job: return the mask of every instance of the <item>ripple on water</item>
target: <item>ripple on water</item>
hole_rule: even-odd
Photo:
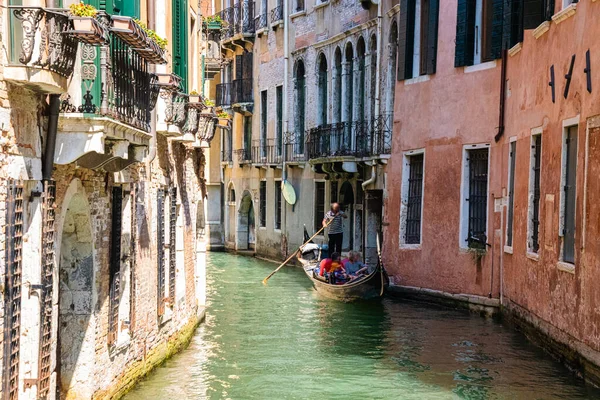
[[[208,311],[206,323],[201,326],[188,349],[166,363],[128,395],[126,399],[234,399],[391,399],[414,400],[459,399],[480,400],[503,399],[599,399],[600,392],[585,385],[539,349],[530,345],[522,336],[496,322],[458,311],[391,300],[372,303],[343,304],[321,298],[314,292],[301,269],[286,268],[272,278],[266,287],[261,284],[262,279],[274,268],[273,264],[226,254],[208,254]]]

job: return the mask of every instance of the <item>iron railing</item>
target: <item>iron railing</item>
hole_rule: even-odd
[[[255,31],[254,6],[254,2],[249,0],[242,0],[232,6],[223,10],[217,14],[225,24],[222,33],[221,39],[226,40],[236,35],[241,34],[253,35]]]
[[[307,161],[307,157],[305,151],[305,143],[300,140],[290,140],[285,143],[285,158],[286,162],[290,162],[295,163],[293,162],[301,163]]]
[[[238,79],[233,81],[232,88],[232,104],[245,103],[253,103],[253,78],[247,78],[245,79]]]
[[[309,159],[315,159],[339,156],[368,157],[391,153],[392,121],[391,115],[383,115],[369,120],[328,124],[322,125],[318,127],[310,129],[306,132],[306,145]]]
[[[82,50],[82,57],[81,75],[83,91],[82,96],[82,104],[78,105],[71,104],[71,97],[67,95],[63,96],[61,104],[61,112],[75,112],[95,114],[109,117],[149,133],[152,111],[155,107],[159,92],[158,79],[155,74],[149,72],[149,63],[118,37],[110,33],[110,46],[95,47],[85,44]]]
[[[166,93],[165,98],[166,105],[165,118],[165,123],[175,125],[181,129],[184,129],[187,121],[188,116],[187,107],[189,96],[183,93],[177,92],[171,93]]]
[[[283,151],[282,147],[277,145],[275,139],[268,139],[263,142],[259,141],[255,142],[252,148],[252,156],[251,160],[253,164],[274,165],[280,165],[283,161]]]
[[[259,30],[264,29],[267,27],[267,23],[268,19],[267,17],[266,10],[265,12],[260,14],[255,17],[255,29],[258,33]]]
[[[238,162],[240,165],[245,164],[250,164],[252,161],[252,153],[251,149],[237,149],[239,150],[235,150],[235,152]]]
[[[72,75],[75,64],[78,46],[78,41],[72,36],[64,33],[72,29],[72,23],[66,13],[48,10],[39,7],[7,6],[13,11],[9,14],[10,24],[9,36],[10,44],[10,54],[9,63],[14,64],[20,64],[35,68],[46,69],[67,78]]]
[[[232,91],[232,83],[222,83],[216,85],[216,106],[221,107],[230,107],[232,103],[231,95]]]
[[[270,22],[273,24],[280,21],[283,21],[284,14],[283,12],[284,10],[283,5],[281,1],[279,1],[277,6],[271,10]]]

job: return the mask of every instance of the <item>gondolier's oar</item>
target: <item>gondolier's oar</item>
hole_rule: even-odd
[[[381,254],[381,250],[379,234],[377,234],[376,239],[378,256],[379,266],[381,269],[381,274],[380,272],[381,278],[381,287],[380,296],[382,296],[384,292],[384,274],[385,272],[382,260]]]
[[[301,251],[303,247],[311,241],[317,236],[335,220],[340,214],[338,214],[333,218],[324,226],[320,229],[310,238],[306,241],[294,252],[291,255],[288,259],[284,261],[281,265],[265,278],[262,282],[266,285],[269,279],[275,274],[291,260],[298,252],[299,251]]]

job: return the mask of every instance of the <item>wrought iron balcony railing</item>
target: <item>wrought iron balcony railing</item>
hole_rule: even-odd
[[[249,164],[252,162],[252,158],[251,149],[237,149],[239,150],[235,150],[235,153],[239,164],[241,165],[245,164]]]
[[[280,1],[279,3],[276,7],[271,10],[271,18],[270,20],[271,24],[275,24],[275,23],[283,21],[284,14],[283,12],[284,10],[283,5]]]
[[[382,115],[371,120],[338,123],[325,125],[307,130],[306,139],[306,147],[308,158],[313,159],[344,156],[361,157],[370,157],[385,154],[390,154],[391,150],[392,124],[392,119],[391,115]]]
[[[223,107],[227,108],[231,106],[232,102],[231,94],[232,90],[232,83],[222,83],[216,85],[216,97],[215,104],[219,107]]]
[[[50,10],[39,7],[15,6],[8,6],[10,27],[9,32],[9,65],[24,66],[51,71],[65,78],[69,78],[73,74],[79,42],[72,36],[65,33],[73,29],[67,13],[60,10]]]
[[[285,143],[285,156],[286,162],[293,163],[304,163],[307,159],[305,152],[305,144],[302,140],[293,139],[295,140],[290,140]]]
[[[238,34],[250,35],[254,35],[255,30],[254,7],[254,2],[249,0],[240,0],[231,7],[225,9],[217,14],[225,24],[221,34],[221,39],[226,40]]]
[[[232,86],[232,99],[231,97],[232,104],[247,103],[253,103],[253,81],[251,77],[246,79],[242,79],[234,80]]]
[[[252,163],[260,165],[280,165],[283,161],[283,149],[281,145],[277,145],[276,140],[272,139],[267,139],[263,144],[259,141],[254,144],[252,148]]]
[[[267,27],[267,16],[266,12],[264,12],[255,17],[255,28],[256,32]]]
[[[149,72],[149,63],[145,60],[127,44],[118,37],[110,32],[110,46],[95,47],[85,44],[82,49],[81,86],[72,85],[71,90],[82,92],[72,97],[72,93],[64,96],[61,105],[61,113],[71,113],[75,112],[107,116],[146,132],[150,132],[150,118],[159,94],[158,77]],[[71,98],[81,98],[81,104],[77,105],[72,103]]]
[[[232,163],[233,161],[233,152],[231,148],[224,148],[222,152],[221,153],[221,162],[228,163]]]

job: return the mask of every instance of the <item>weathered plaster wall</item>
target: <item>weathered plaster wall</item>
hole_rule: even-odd
[[[436,74],[407,81],[398,81],[396,86],[393,143],[393,154],[387,169],[387,197],[384,221],[384,261],[396,284],[430,288],[447,292],[486,295],[490,292],[492,259],[490,250],[478,267],[471,256],[459,246],[463,145],[491,143],[498,130],[498,112],[500,85],[500,61],[485,65],[490,69],[468,72],[469,68],[454,68],[457,1],[440,2],[437,68]],[[416,149],[425,149],[424,187],[422,245],[415,249],[401,249],[400,241],[401,184],[404,152]],[[495,230],[499,228],[498,214],[490,213],[488,219],[488,242],[493,240]],[[498,293],[498,267],[494,272],[493,295]],[[489,210],[493,212],[493,197],[502,195],[491,191],[488,198]],[[495,265],[498,265],[499,243],[498,238],[494,242]],[[492,150],[490,159],[497,157]]]

